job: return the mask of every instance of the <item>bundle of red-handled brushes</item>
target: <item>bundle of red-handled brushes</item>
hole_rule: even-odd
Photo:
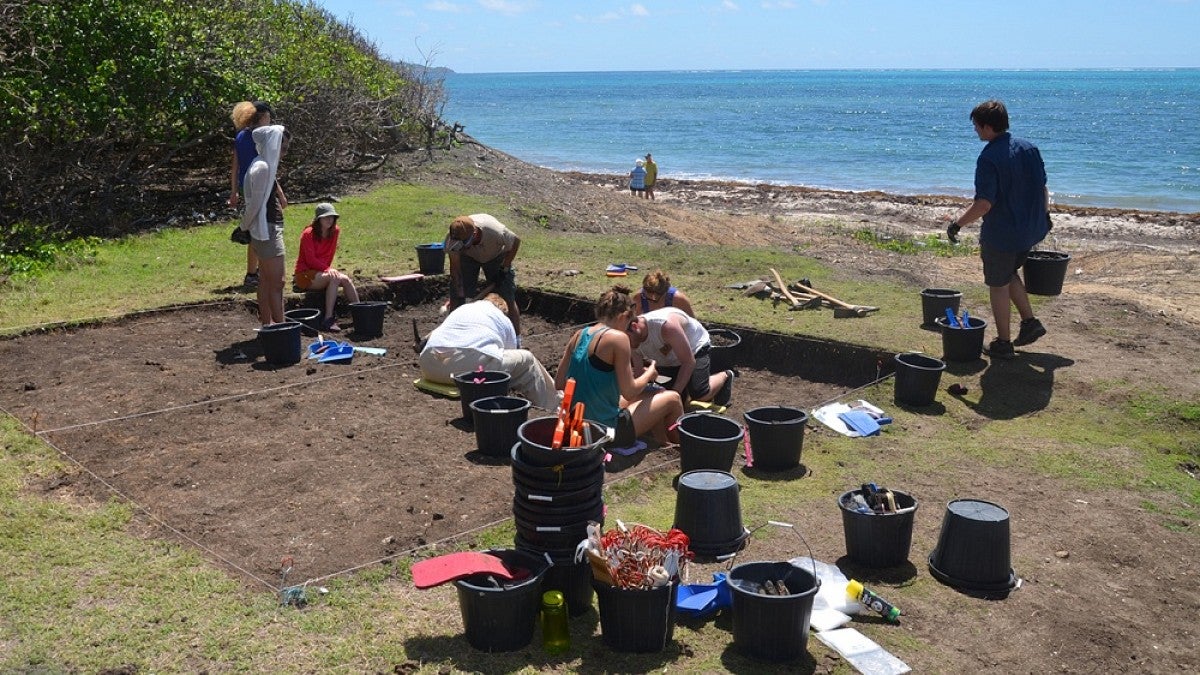
[[[552,449],[590,447],[593,441],[591,426],[584,419],[585,405],[581,402],[572,402],[576,384],[574,378],[569,378],[564,387],[564,395],[557,414],[558,419],[552,440]]]

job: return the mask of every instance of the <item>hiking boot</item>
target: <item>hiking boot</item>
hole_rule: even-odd
[[[1013,341],[1013,345],[1018,346],[1023,346],[1031,344],[1046,334],[1046,330],[1041,322],[1036,318],[1031,318],[1021,321],[1018,335]]]
[[[330,333],[340,333],[342,330],[334,317],[330,317],[329,319],[325,320],[322,326],[323,330]]]
[[[259,284],[259,277],[257,273],[249,273],[244,276],[243,282],[243,286],[248,287],[257,287]]]
[[[730,403],[733,383],[737,376],[734,370],[725,370],[728,376],[721,388],[713,398],[713,403],[722,406],[726,406]]]
[[[1012,341],[1004,340],[998,338],[991,341],[990,345],[983,351],[989,356],[995,359],[1011,359],[1015,357],[1015,354]]]

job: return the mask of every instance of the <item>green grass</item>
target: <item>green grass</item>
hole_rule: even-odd
[[[277,597],[209,564],[192,549],[131,532],[132,507],[121,502],[75,503],[55,492],[26,488],[78,470],[8,416],[0,419],[0,620],[0,671],[94,671],[131,664],[146,672],[221,670],[268,671],[387,671],[407,662],[427,673],[445,669],[531,671],[557,667],[534,648],[508,656],[456,652],[452,638],[461,627],[452,590],[413,592],[405,559],[326,582],[328,594],[308,589],[311,605],[303,610],[278,605]],[[604,236],[547,230],[548,210],[533,204],[514,213],[491,201],[410,185],[393,185],[339,202],[343,234],[336,264],[364,281],[417,268],[414,245],[440,240],[454,215],[487,211],[512,224],[524,239],[517,266],[519,284],[592,298],[614,282],[602,273],[610,261],[662,268],[690,295],[701,314],[756,328],[863,344],[886,350],[940,350],[937,334],[920,330],[918,288],[852,278],[786,247],[682,246],[634,236]],[[1104,404],[1058,389],[1047,407],[1011,420],[987,419],[962,403],[948,399],[946,414],[934,417],[896,409],[882,448],[831,434],[809,435],[803,460],[811,472],[803,481],[758,481],[741,496],[746,526],[822,512],[838,492],[868,477],[886,484],[914,474],[939,476],[951,491],[971,484],[973,468],[992,467],[1040,478],[1082,495],[1113,490],[1131,492],[1165,529],[1195,533],[1200,510],[1200,483],[1179,469],[1200,453],[1200,401],[1177,401],[1166,393],[1129,382],[1088,383]],[[77,321],[176,304],[238,297],[245,249],[227,241],[230,223],[157,233],[97,244],[93,254],[0,285],[0,334],[39,323]],[[749,664],[726,660],[727,631],[708,625],[676,630],[687,651],[676,659],[589,654],[577,646],[565,669],[716,671]],[[880,306],[882,311],[865,319],[833,320],[829,311],[788,311],[725,286],[764,275],[773,267],[787,279],[810,278],[816,287],[851,302]],[[669,475],[647,473],[616,482],[606,497],[624,520],[667,529],[673,517],[675,496]],[[944,649],[913,632],[871,634],[898,654]],[[514,527],[510,522],[473,535],[476,546],[510,546]],[[311,216],[311,205],[292,205],[286,214],[289,247]],[[967,620],[985,620],[989,609],[952,594],[946,601]],[[924,575],[905,587],[905,598],[928,598],[938,587]],[[887,381],[859,394],[868,400],[889,401],[892,387]],[[588,645],[595,627],[572,622],[577,645]],[[754,539],[777,542],[793,533],[767,526]],[[946,254],[935,245],[913,246],[917,255]],[[823,665],[823,648],[810,640],[810,650]],[[967,303],[987,302],[972,289]],[[569,268],[584,272],[574,277],[555,273]],[[622,281],[637,287],[640,275]]]
[[[936,234],[929,234],[922,236],[916,236],[904,233],[866,229],[858,229],[852,235],[853,239],[879,249],[906,255],[915,255],[921,253],[927,253],[943,257],[969,256],[978,255],[978,248],[968,245],[955,245]]]

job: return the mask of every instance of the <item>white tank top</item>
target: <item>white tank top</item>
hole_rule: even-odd
[[[655,360],[658,365],[671,367],[681,365],[678,356],[662,339],[662,328],[669,316],[676,315],[681,318],[685,336],[693,354],[711,343],[708,332],[701,323],[682,310],[675,307],[665,307],[642,315],[647,325],[647,338],[638,346],[638,351],[645,360]]]

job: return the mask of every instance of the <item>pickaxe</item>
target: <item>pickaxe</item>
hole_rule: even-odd
[[[815,290],[799,283],[795,283],[794,285],[813,295],[820,297],[828,301],[833,305],[835,318],[865,317],[872,312],[879,311],[878,307],[855,305],[851,305],[833,297]]]

